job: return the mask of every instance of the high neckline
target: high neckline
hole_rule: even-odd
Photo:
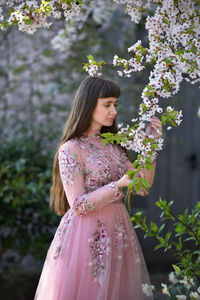
[[[99,132],[92,132],[94,133],[85,134],[81,135],[84,137],[89,138],[102,138],[101,133]]]
[[[83,133],[83,136],[90,137],[100,137],[101,132],[100,134],[100,132],[101,128],[99,127],[91,126],[87,131]]]

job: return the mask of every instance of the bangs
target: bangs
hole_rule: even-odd
[[[106,80],[104,80],[99,94],[99,98],[107,98],[111,97],[118,98],[120,95],[120,88],[114,83],[110,81]]]

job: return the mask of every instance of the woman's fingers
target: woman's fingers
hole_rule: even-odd
[[[159,118],[158,118],[154,116],[151,119],[150,124],[147,128],[146,131],[147,135],[151,133],[152,135],[153,133],[154,138],[156,138],[157,139],[162,137],[162,123]]]
[[[151,121],[159,124],[163,124],[162,123],[159,118],[158,118],[154,116],[153,116],[151,120]]]
[[[152,126],[155,125],[153,126],[157,126],[161,128],[162,128],[162,124],[160,120],[156,118],[157,119],[152,119],[151,122]]]
[[[154,118],[152,117],[151,123],[151,127],[156,131],[155,138],[158,138],[162,137],[162,124],[160,120],[158,118],[154,117]]]
[[[151,122],[154,123],[161,125],[162,125],[161,121],[156,119],[152,119]]]
[[[162,130],[162,126],[161,126],[158,124],[152,124],[151,126],[156,129]]]

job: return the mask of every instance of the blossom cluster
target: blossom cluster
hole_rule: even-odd
[[[81,1],[76,1],[72,0],[67,2],[60,0],[55,0],[41,1],[41,5],[37,3],[39,2],[34,0],[30,1],[24,1],[16,0],[18,1],[6,0],[2,0],[0,10],[0,20],[1,22],[0,27],[3,31],[7,26],[17,25],[19,30],[32,34],[40,27],[49,28],[52,24],[47,22],[47,17],[53,17],[59,20],[62,16],[62,12],[67,22],[72,19],[72,18],[80,13],[80,9]],[[8,18],[5,20],[4,8],[9,9]],[[18,4],[16,6],[15,2]]]
[[[190,295],[190,299],[195,300],[200,300],[200,287],[197,287],[196,291],[191,291],[193,287],[196,287],[196,284],[194,279],[193,278],[189,278],[185,276],[183,279],[179,279],[174,272],[171,272],[169,275],[170,286],[166,285],[168,284],[161,283],[162,291],[163,294],[168,296],[170,297],[175,296],[177,300],[186,300],[187,298],[187,296],[183,294],[176,295],[172,295],[175,293],[169,290],[171,290],[177,285],[179,285],[179,287],[183,287],[183,289],[185,288],[189,291]],[[142,289],[143,293],[147,296],[152,296],[155,289],[154,285],[152,285],[145,283],[146,284],[142,284]]]
[[[200,32],[199,27],[200,25],[199,12],[196,8],[193,0],[185,0],[177,1],[176,5],[174,0],[163,0],[161,5],[158,6],[153,16],[147,16],[146,23],[146,28],[148,32],[149,48],[145,48],[141,46],[141,41],[139,41],[128,49],[129,53],[131,50],[136,56],[127,61],[124,59],[120,59],[116,56],[114,57],[113,64],[122,65],[127,69],[127,65],[131,67],[130,73],[124,72],[125,76],[138,69],[139,64],[144,60],[148,63],[156,62],[154,68],[150,75],[150,79],[149,83],[156,91],[158,96],[167,98],[177,93],[180,87],[180,84],[183,78],[193,84],[200,81]],[[142,6],[143,1],[117,0],[117,2],[132,4],[137,6]],[[146,6],[149,6],[151,2],[157,3],[158,1],[147,1]],[[134,8],[132,13],[135,12]],[[185,79],[183,76],[185,73]]]
[[[195,279],[184,276],[184,278],[183,279],[179,279],[174,272],[171,272],[169,275],[169,281],[170,281],[172,285],[170,286],[169,286],[166,284],[162,284],[163,289],[162,290],[163,294],[165,294],[171,297],[172,292],[170,292],[170,288],[171,290],[173,286],[177,285],[181,286],[189,291],[190,291],[190,299],[199,300],[200,300],[200,287],[196,287]],[[180,295],[176,295],[176,298],[179,300],[186,300],[187,298],[187,296],[182,294]],[[191,291],[195,289],[197,291]]]
[[[96,62],[94,59],[95,58],[91,55],[89,55],[88,58],[88,63],[84,64],[84,67],[83,67],[86,71],[87,72],[88,72],[90,76],[101,76],[102,74],[100,70],[101,69],[103,64],[105,64],[105,61]]]
[[[126,127],[122,127],[123,125],[122,123],[118,125],[119,131],[118,129],[118,134],[124,136],[123,140],[120,143],[122,147],[126,147],[128,150],[132,150],[139,154],[140,154],[140,161],[141,165],[146,163],[146,159],[150,158],[151,160],[155,160],[157,156],[157,151],[161,150],[163,145],[163,138],[156,138],[157,133],[151,133],[151,128],[149,125],[146,129],[145,127],[145,123],[143,122],[138,123],[140,124],[136,124],[131,127],[128,124]],[[136,119],[132,119],[132,122],[136,122],[138,119],[137,117]]]
[[[134,72],[143,70],[145,67],[140,63],[143,61],[143,57],[142,53],[144,48],[141,46],[141,42],[140,39],[137,43],[129,48],[128,49],[129,52],[132,52],[131,51],[136,53],[135,57],[133,57],[128,60],[119,58],[117,55],[114,56],[113,61],[113,65],[116,66],[123,66],[124,68],[123,72],[121,71],[117,71],[119,75],[120,76],[131,77],[131,73]]]
[[[89,60],[89,64],[86,65],[88,66],[84,66],[84,67],[86,71],[87,72],[88,72],[90,76],[101,76],[102,74],[99,70],[98,65],[94,63],[93,62],[90,58]]]

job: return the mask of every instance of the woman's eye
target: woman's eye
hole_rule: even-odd
[[[105,107],[110,107],[110,104],[105,104]],[[117,105],[119,104],[114,104],[115,107],[119,106]]]

